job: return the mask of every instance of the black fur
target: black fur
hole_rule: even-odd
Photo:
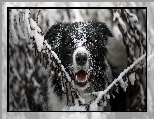
[[[108,42],[108,37],[112,37],[112,33],[111,32],[104,23],[100,22],[97,20],[91,20],[87,22],[81,22],[69,23],[59,22],[52,26],[51,27],[46,34],[44,38],[51,45],[52,49],[56,53],[69,74],[72,78],[73,80],[73,75],[72,68],[68,66],[72,65],[72,56],[74,51],[77,47],[73,41],[72,36],[76,36],[76,39],[80,40],[83,36],[83,34],[86,34],[86,39],[87,41],[82,45],[85,46],[88,51],[90,51],[91,56],[89,60],[90,60],[90,64],[93,69],[90,73],[91,75],[89,81],[91,82],[91,86],[93,87],[95,91],[99,91],[104,90],[106,84],[108,79],[107,80],[106,72],[107,66],[105,62],[107,51],[106,45]],[[52,79],[52,85],[56,85],[55,89],[54,90],[59,97],[62,97],[63,92],[60,87],[58,82],[56,76]],[[80,33],[74,28],[79,28],[77,27],[82,26],[81,28],[83,32],[82,34],[78,34]],[[91,47],[87,45],[90,41],[91,42],[95,45]],[[69,43],[71,43],[71,47],[67,47]]]

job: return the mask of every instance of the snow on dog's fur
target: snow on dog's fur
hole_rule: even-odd
[[[52,49],[58,56],[61,61],[62,65],[63,65],[70,76],[75,83],[75,86],[80,93],[81,96],[83,96],[82,94],[87,92],[90,93],[94,91],[101,91],[105,89],[108,85],[109,81],[111,81],[111,73],[106,58],[107,50],[106,46],[108,41],[108,37],[112,37],[112,34],[105,24],[96,20],[92,20],[85,22],[81,22],[69,23],[59,22],[52,26],[51,27],[48,31],[45,36],[45,40],[50,44]],[[60,111],[66,104],[67,106],[67,100],[65,95],[57,79],[57,78],[58,77],[53,75],[49,81],[48,82],[48,97],[49,107],[51,107],[53,111]],[[85,100],[90,102],[91,98],[87,98]]]

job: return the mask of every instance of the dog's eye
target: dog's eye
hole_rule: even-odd
[[[67,47],[70,48],[72,47],[72,44],[71,43],[67,43]]]
[[[94,45],[92,41],[91,41],[87,44],[91,47]]]

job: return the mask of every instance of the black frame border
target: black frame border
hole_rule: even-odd
[[[7,7],[7,112],[75,112],[73,111],[9,111],[9,10],[12,9],[146,9],[146,27],[147,25],[147,7]],[[147,66],[146,67],[146,106],[147,104]],[[147,105],[146,107],[146,111],[113,111],[116,112],[147,112]],[[114,112],[112,111],[74,111],[77,112]],[[146,52],[147,50],[147,26],[146,28]],[[146,59],[147,59],[147,51],[146,53]],[[146,60],[146,64],[147,64],[147,60]]]

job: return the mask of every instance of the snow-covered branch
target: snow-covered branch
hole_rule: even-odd
[[[146,34],[143,30],[144,28],[146,32],[146,30],[145,26],[141,27],[141,24],[145,24],[140,22],[137,14],[131,13],[131,10],[125,9],[112,9],[110,11],[113,16],[113,20],[115,25],[117,25],[122,34],[123,40],[123,42],[126,48],[127,58],[127,64],[128,66],[132,64],[139,58],[144,54],[146,53]],[[125,92],[128,85],[128,81],[129,79],[132,85],[137,85],[136,86],[138,87],[138,94],[135,94],[141,97],[140,98],[142,99],[139,101],[143,102],[142,100],[144,100],[145,102],[144,96],[140,96],[143,94],[147,92],[145,92],[146,84],[146,61],[145,58],[142,62],[136,65],[135,65],[133,69],[130,69],[129,73],[123,77],[124,81],[122,80],[119,81],[121,86]],[[141,8],[140,12],[142,15],[144,11]],[[142,87],[143,86],[144,91],[143,93]],[[134,100],[134,106],[136,102]],[[144,103],[140,103],[144,105],[146,104]],[[136,79],[138,80],[135,81],[135,79]],[[135,82],[135,84],[134,84],[134,80]],[[130,87],[134,88],[132,86]]]
[[[143,55],[139,58],[131,65],[128,67],[127,66],[127,70],[126,68],[123,72],[121,72],[117,79],[115,79],[104,91],[96,92],[91,93],[97,95],[97,97],[95,101],[95,103],[98,103],[102,97],[103,96],[107,94],[108,91],[109,93],[109,91],[118,81],[123,80],[123,76],[127,74],[125,73],[128,73],[133,67],[134,69],[135,64],[136,65],[142,60],[146,57],[146,54]],[[123,86],[121,86],[126,88],[126,85],[125,87],[123,83]]]
[[[65,70],[64,66],[62,65],[60,60],[55,52],[51,50],[51,46],[46,42],[48,41],[44,41],[44,37],[43,37],[42,33],[34,20],[30,18],[30,24],[31,32],[30,37],[33,41],[33,47],[35,50],[35,55],[41,58],[41,60],[40,62],[47,68],[48,66],[51,70],[51,75],[56,75],[58,77],[57,81],[58,79],[61,83],[61,86],[63,91],[66,95],[69,101],[70,96],[66,93],[68,93],[68,89],[70,90],[73,98],[74,99],[78,98],[79,99],[79,103],[77,100],[77,104],[78,103],[84,104],[84,100],[80,95],[78,91],[74,88],[74,80],[72,80],[68,73]],[[75,100],[71,100],[74,102],[75,102]],[[41,35],[38,35],[39,34]]]
[[[123,36],[123,41],[126,47],[127,56],[128,64],[129,65],[133,63],[136,59],[146,52],[146,34],[142,31],[141,26],[139,22],[138,18],[135,14],[131,13],[126,9],[114,9],[110,10],[113,16],[113,20],[118,26]]]

